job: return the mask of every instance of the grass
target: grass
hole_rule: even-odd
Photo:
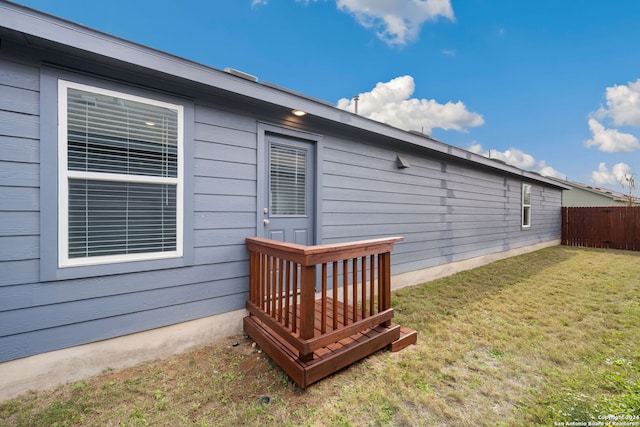
[[[567,425],[592,422],[611,426],[613,417],[640,425],[640,253],[555,247],[503,261],[393,293],[396,321],[419,331],[419,343],[398,353],[380,352],[302,391],[290,381],[247,337],[231,337],[196,351],[118,371],[109,371],[95,377],[44,391],[32,392],[0,404],[0,426],[124,426],[169,425],[216,426],[220,425],[333,426],[472,425],[476,426]]]

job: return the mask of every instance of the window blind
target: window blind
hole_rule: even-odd
[[[176,251],[176,189],[174,185],[117,182],[71,179],[69,183],[69,257],[73,258],[154,252]]]
[[[68,92],[67,115],[68,145],[68,170],[130,174],[177,178],[177,112],[166,108],[114,97],[86,92],[70,88]]]
[[[177,239],[178,116],[177,110],[113,96],[68,88],[67,95],[67,167],[70,172],[68,180],[68,258],[74,258],[175,251]]]
[[[306,182],[307,154],[305,150],[294,147],[277,144],[270,144],[270,211],[272,215],[306,215]]]

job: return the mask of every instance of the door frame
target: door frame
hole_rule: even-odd
[[[314,151],[315,167],[314,186],[314,211],[311,216],[314,224],[312,236],[313,241],[312,244],[318,244],[321,240],[322,218],[322,179],[323,175],[321,154],[323,151],[323,139],[322,135],[291,128],[260,122],[258,122],[257,131],[257,148],[256,163],[257,167],[256,186],[256,237],[265,237],[265,228],[262,221],[265,219],[264,208],[268,203],[267,196],[265,192],[267,176],[266,165],[267,135],[269,134],[287,139],[288,138],[295,139],[310,144]]]

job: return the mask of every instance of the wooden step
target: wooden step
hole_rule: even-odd
[[[400,338],[392,343],[390,345],[390,352],[397,352],[407,347],[408,346],[417,342],[417,331],[404,326],[400,326]]]

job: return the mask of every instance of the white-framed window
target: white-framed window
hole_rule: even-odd
[[[181,257],[183,252],[183,215],[184,113],[183,106],[63,80],[58,80],[58,268],[66,267]]]
[[[527,228],[531,227],[531,184],[523,184],[522,187],[522,227]]]

